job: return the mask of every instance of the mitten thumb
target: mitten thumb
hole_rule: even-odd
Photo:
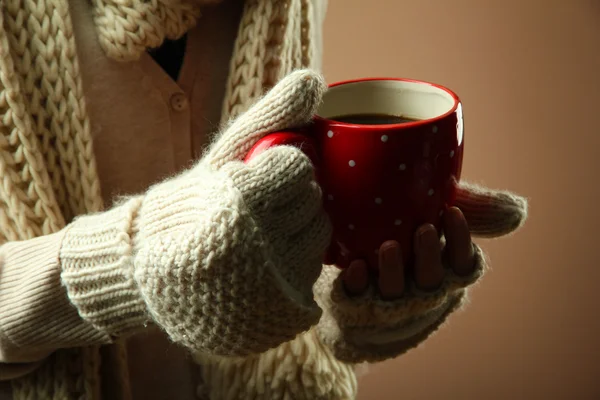
[[[242,160],[252,147],[261,139],[269,133],[300,126],[309,122],[320,104],[324,93],[327,87],[322,76],[312,70],[297,70],[284,78],[261,99],[245,113],[233,121],[217,138],[202,161],[217,169],[231,161]]]

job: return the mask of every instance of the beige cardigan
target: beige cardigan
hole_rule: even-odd
[[[53,356],[54,377],[40,375],[48,357],[58,349],[103,344],[88,322],[82,319],[70,302],[60,278],[58,255],[63,235],[59,228],[83,207],[92,212],[100,208],[91,195],[80,201],[68,198],[74,193],[68,186],[53,194],[59,203],[43,202],[48,185],[36,189],[48,214],[58,216],[37,222],[35,215],[11,215],[18,207],[3,207],[0,219],[6,223],[3,233],[8,242],[0,247],[0,382],[0,399],[10,398],[12,391],[18,399],[42,391],[38,398],[60,398],[62,393],[81,393],[90,398],[102,393],[105,398],[165,399],[170,398],[265,398],[347,399],[356,397],[355,362],[384,359],[400,354],[423,340],[441,324],[447,315],[461,304],[465,288],[480,275],[483,263],[474,275],[455,287],[445,286],[446,290],[412,308],[408,315],[405,302],[399,302],[396,313],[393,303],[385,305],[400,327],[443,306],[443,312],[420,322],[421,329],[387,351],[383,348],[355,348],[341,339],[343,325],[331,327],[331,312],[321,329],[330,329],[331,335],[312,330],[264,355],[234,362],[197,356],[195,361],[181,348],[171,343],[162,331],[149,327],[147,331],[128,339],[125,347],[101,349],[103,367],[84,362],[95,358],[85,352],[65,364],[60,362],[62,356]],[[95,165],[105,207],[109,207],[115,196],[142,192],[150,185],[184,168],[200,154],[221,121],[244,110],[261,92],[289,70],[303,66],[319,68],[321,55],[321,26],[324,17],[325,1],[289,1],[290,6],[309,13],[310,26],[297,27],[302,40],[300,64],[285,61],[285,54],[273,58],[278,66],[253,66],[263,69],[261,91],[251,87],[252,77],[240,65],[253,57],[269,59],[269,54],[248,54],[248,40],[259,40],[243,30],[259,25],[253,12],[269,2],[224,0],[222,4],[204,9],[200,21],[190,32],[184,64],[178,82],[173,82],[145,52],[134,60],[116,61],[107,56],[106,45],[97,38],[97,6],[104,1],[71,0],[68,12],[57,5],[59,15],[71,14],[80,75],[73,77],[75,88],[79,79],[86,109],[63,110],[82,115],[88,126],[72,126],[74,141],[79,131],[91,134],[95,161],[86,171],[92,184],[82,178],[84,192],[95,192]],[[15,29],[6,36],[0,36],[0,73],[5,75],[0,87],[0,151],[10,153],[14,164],[20,161],[15,142],[42,120],[35,112],[28,127],[14,123],[12,103],[16,101],[10,86],[26,82],[25,58],[17,52]],[[68,375],[85,376],[80,387],[64,392],[56,365],[68,365]],[[58,157],[66,157],[64,150],[38,133],[40,140],[25,151],[34,152],[55,151]],[[8,0],[0,8],[6,27],[18,20],[10,6],[20,2]],[[40,169],[41,178],[47,184],[61,177]],[[24,217],[36,224],[24,230],[18,221]],[[101,384],[94,388],[94,374],[96,370],[102,375]],[[348,303],[338,317],[352,311],[353,304]],[[62,161],[46,156],[43,165]],[[0,167],[12,171],[15,166],[4,162]],[[42,84],[35,93],[42,96],[46,93]],[[39,53],[34,40],[30,54]],[[356,302],[356,312],[363,312],[361,304]],[[21,15],[35,15],[32,8]],[[49,75],[57,72],[49,68],[43,72]],[[32,178],[25,171],[19,179]],[[65,91],[65,97],[78,94]],[[49,387],[45,378],[54,380]],[[57,20],[45,20],[51,26]],[[50,109],[49,114],[63,111]],[[13,390],[7,380],[13,380]],[[11,63],[17,66],[14,74]]]

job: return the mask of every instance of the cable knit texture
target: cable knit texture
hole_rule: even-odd
[[[0,242],[23,240],[60,231],[75,215],[97,212],[102,209],[102,200],[91,140],[89,119],[83,92],[69,3],[62,0],[8,0],[0,2],[0,173],[3,178],[0,191]],[[235,45],[224,104],[223,121],[231,119],[243,112],[277,81],[295,69],[303,67],[318,67],[320,62],[318,14],[312,9],[324,7],[326,2],[313,0],[247,0]],[[123,61],[137,59],[145,46],[160,45],[160,37],[179,37],[200,15],[197,8],[214,0],[101,1],[93,0],[94,16],[99,41],[109,57]],[[33,373],[24,378],[13,380],[13,396],[18,399],[58,399],[99,398],[99,348],[58,351]],[[290,59],[291,48],[301,49],[302,57]],[[120,357],[121,366],[114,366],[123,371],[126,358]],[[122,342],[116,342],[121,354],[125,354]],[[268,79],[255,79],[268,70]],[[300,4],[301,13],[293,14],[298,8],[296,4]],[[114,263],[118,264],[117,257],[112,255]]]
[[[62,276],[71,300],[84,318],[108,335],[119,336],[142,326],[150,317],[169,334],[172,340],[194,350],[224,356],[243,356],[264,351],[291,339],[318,322],[321,312],[313,298],[312,287],[321,272],[321,260],[331,237],[331,226],[322,208],[321,192],[315,181],[312,163],[298,148],[283,146],[267,150],[247,164],[240,161],[254,143],[268,133],[308,122],[319,104],[326,86],[321,77],[309,71],[300,70],[289,75],[250,110],[235,121],[222,133],[199,164],[175,177],[152,187],[145,195],[131,199],[109,212],[79,218],[68,228],[60,254],[63,270]],[[301,214],[290,214],[289,209],[303,209]]]
[[[2,179],[0,190],[0,242],[29,239],[59,231],[73,215],[102,210],[102,200],[92,147],[89,121],[83,94],[68,3],[64,1],[35,1],[3,0],[0,4],[0,175]],[[98,383],[99,353],[97,347],[58,352],[27,378],[13,380],[13,394],[16,399],[71,399],[84,395],[88,398],[96,397],[99,389]]]
[[[138,59],[147,49],[159,47],[165,39],[175,40],[181,37],[192,27],[196,24],[200,14],[200,5],[206,3],[217,2],[221,0],[155,0],[151,1],[135,0],[92,0],[94,7],[94,16],[99,40],[102,47],[110,58],[120,61],[129,61]]]
[[[322,21],[316,21],[314,8],[325,8],[328,0],[246,0],[244,13],[240,25],[230,66],[230,71],[222,113],[222,122],[226,122],[244,111],[264,93],[265,88],[270,88],[284,76],[299,68],[320,69],[321,55],[316,38],[320,36],[320,25]]]
[[[357,395],[357,381],[353,365],[340,362],[329,349],[319,339],[315,330],[312,329],[296,338],[262,354],[233,361],[196,354],[196,360],[203,365],[201,377],[203,382],[201,398],[227,400],[250,399],[342,400],[354,399]]]

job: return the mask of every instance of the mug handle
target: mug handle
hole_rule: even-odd
[[[250,160],[269,148],[279,145],[287,145],[297,147],[309,157],[315,167],[318,167],[318,153],[314,139],[305,134],[296,131],[283,131],[281,132],[271,133],[259,140],[250,150],[244,159],[245,164]]]

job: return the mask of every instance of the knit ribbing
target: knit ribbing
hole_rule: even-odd
[[[9,264],[11,268],[4,268],[0,282],[0,303],[6,304],[8,297],[13,307],[0,309],[0,318],[2,329],[0,333],[3,350],[8,352],[2,356],[26,362],[47,356],[56,348],[107,342],[108,338],[82,319],[65,294],[60,277],[60,266],[58,260],[58,251],[64,235],[64,231],[29,240],[11,243],[2,246],[1,254],[2,262]],[[90,348],[84,361],[77,350],[65,350],[57,352],[48,358],[32,375],[14,381],[13,391],[16,398],[33,398],[37,399],[66,398],[71,394],[77,394],[74,387],[93,393],[98,389],[86,377],[97,373],[96,357],[94,348]]]
[[[23,358],[21,362],[28,362],[27,351],[42,352],[46,349],[51,350],[57,345],[71,345],[79,343],[101,343],[107,341],[107,337],[97,332],[87,323],[81,320],[77,312],[71,305],[61,289],[60,268],[57,255],[65,232],[39,237],[26,242],[14,242],[3,246],[0,255],[4,263],[21,266],[21,268],[11,268],[4,272],[0,281],[0,303],[5,298],[12,298],[13,307],[0,310],[0,321],[2,321],[2,331],[0,332]],[[10,352],[10,347],[4,349]]]
[[[92,324],[98,331],[109,337],[117,337],[140,328],[149,320],[144,302],[139,295],[139,291],[133,278],[133,253],[132,235],[133,223],[141,203],[141,198],[135,198],[116,208],[98,215],[90,215],[76,220],[69,225],[60,253],[60,258],[63,271],[61,277],[68,291],[69,298],[77,308],[81,316]]]
[[[487,237],[496,237],[508,234],[513,232],[520,228],[526,221],[528,205],[525,199],[510,192],[506,191],[491,190],[474,184],[464,182],[459,185],[459,189],[457,193],[456,206],[461,209],[467,219],[470,231],[474,236]]]

